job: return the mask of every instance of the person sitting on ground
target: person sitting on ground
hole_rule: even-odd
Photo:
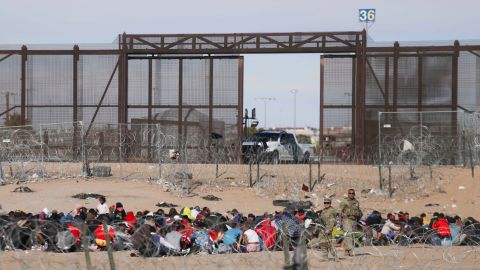
[[[121,222],[119,222],[115,225],[114,230],[115,228],[115,237],[113,241],[113,247],[115,251],[130,250],[132,247],[131,236],[128,230],[128,223],[125,221]]]
[[[130,212],[127,212],[125,217],[124,218],[125,221],[127,222],[128,226],[134,228],[137,224],[138,219],[135,217],[132,211],[128,211]]]
[[[247,222],[254,224],[254,222],[256,218],[256,217],[253,213],[249,213],[247,216]]]
[[[439,214],[438,212],[434,212],[431,219],[430,218],[429,228],[432,229],[433,229],[433,225],[437,220],[438,222]]]
[[[380,235],[380,238],[388,241],[393,240],[395,239],[396,233],[397,232],[401,230],[400,226],[395,225],[395,215],[394,215],[390,213],[388,214],[387,215],[387,219],[385,223],[382,228]]]
[[[303,209],[300,209],[295,212],[295,217],[300,221],[298,222],[303,222],[305,218],[305,213]]]
[[[271,225],[271,222],[269,218],[265,218],[255,230],[255,231],[261,238],[263,242],[264,246],[265,249],[269,250],[273,250],[275,247],[275,245],[277,237],[276,233],[277,231],[275,227]]]
[[[451,245],[451,234],[449,224],[447,220],[445,218],[443,213],[439,213],[438,216],[438,220],[435,220],[433,224],[432,223],[432,228],[436,233],[436,234],[432,236],[432,244],[435,245]]]
[[[242,235],[243,231],[239,228],[238,227],[238,223],[234,222],[230,224],[233,225],[227,230],[223,236],[223,243],[226,247],[221,251],[225,253],[235,252],[239,252],[240,238],[241,234]]]
[[[97,211],[98,217],[96,217],[100,220],[104,220],[109,221],[109,218],[110,210],[106,202],[106,197],[104,196],[100,196],[99,200],[99,204],[97,207]]]
[[[165,235],[165,240],[171,244],[174,249],[178,252],[181,250],[181,246],[182,234],[178,231],[181,230],[181,224],[178,220],[170,226],[166,228],[167,233]]]
[[[194,206],[196,207],[192,207],[191,210],[191,218],[192,216],[191,220],[194,221],[199,213],[201,212],[201,210],[199,206]]]
[[[139,227],[134,233],[131,238],[133,247],[135,249],[144,257],[149,257],[154,256],[156,251],[156,247],[153,242],[152,233],[156,233],[156,226],[154,221],[154,217],[153,213],[148,213],[145,217],[144,224]]]
[[[376,210],[375,210],[366,218],[365,222],[367,226],[380,225],[382,222],[382,218],[381,213]]]
[[[192,247],[195,251],[204,254],[208,254],[212,253],[213,249],[213,242],[210,238],[210,236],[207,231],[204,223],[200,223],[193,228],[194,232],[191,234],[190,241],[194,244]]]
[[[177,215],[179,215],[176,209],[174,208],[170,208],[169,213],[168,212],[167,216],[172,218]]]
[[[242,242],[245,247],[245,252],[258,252],[261,250],[260,247],[260,239],[258,235],[252,228],[251,224],[247,223],[246,222],[243,226]]]
[[[180,244],[181,234],[177,235],[173,224],[169,219],[168,226],[163,228],[157,227],[157,232],[153,236],[153,241],[155,244],[157,250],[155,256],[162,256],[177,255],[180,251]],[[169,238],[166,238],[168,234]],[[169,233],[164,233],[167,232]]]
[[[453,220],[451,221],[449,225],[451,234],[452,241],[452,245],[459,246],[457,245],[462,245],[462,244],[467,236],[462,230],[462,220],[458,215],[451,219]]]
[[[122,203],[121,202],[117,202],[115,206],[114,213],[114,219],[117,220],[122,220],[124,219],[126,215],[126,211],[125,211]]]
[[[422,225],[425,226],[429,226],[430,222],[430,220],[425,213],[421,213],[423,214],[420,214],[420,218],[422,219]]]
[[[194,224],[198,225],[196,226],[203,225],[205,221],[205,219],[206,217],[210,215],[210,209],[208,207],[204,207],[202,211],[196,216]]]

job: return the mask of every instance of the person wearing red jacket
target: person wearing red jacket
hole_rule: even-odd
[[[445,239],[446,240],[450,240],[451,236],[451,234],[449,224],[442,213],[441,212],[438,216],[438,220],[437,220],[432,224],[432,228],[436,233],[437,235],[433,237],[432,241],[434,245],[442,245]]]
[[[264,219],[260,224],[255,230],[256,233],[259,234],[262,239],[265,246],[268,250],[272,250],[275,248],[276,238],[276,229],[275,227],[271,225],[271,221],[268,219]]]
[[[450,230],[448,221],[445,219],[443,214],[439,214],[439,217],[437,221],[433,223],[432,228],[434,230],[435,230],[440,238],[450,237]]]

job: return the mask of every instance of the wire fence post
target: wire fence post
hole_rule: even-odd
[[[107,248],[108,256],[110,267],[111,270],[115,270],[116,269],[113,255],[113,251],[112,244],[110,241],[109,235],[108,232],[108,227],[106,223],[104,221],[103,223],[103,228],[106,244]]]
[[[162,179],[162,167],[161,150],[161,138],[160,133],[161,135],[160,129],[160,125],[158,124],[156,124],[157,142],[157,147],[158,165],[158,172],[159,180]]]
[[[86,263],[87,270],[93,270],[91,259],[89,252],[89,246],[87,236],[87,226],[85,223],[80,226],[80,227],[82,234],[82,242]]]
[[[6,184],[6,181],[4,179],[4,175],[3,171],[2,162],[0,158],[0,185],[2,185]]]
[[[251,181],[253,181],[252,177],[253,179],[252,166],[252,162],[253,161],[249,160],[249,187],[252,187],[253,186],[253,182]]]
[[[282,226],[282,240],[284,256],[284,263],[285,265],[289,265],[290,264],[289,245],[289,241],[287,235],[287,227],[285,223],[283,223]]]
[[[119,124],[119,157],[120,167],[119,165],[120,176],[123,177],[122,168],[123,168],[122,164],[123,160],[123,150],[122,145],[123,141],[122,134],[123,124]]]
[[[87,158],[86,148],[85,143],[84,130],[84,126],[82,121],[79,122],[79,123],[81,131],[80,133],[81,135],[81,151],[82,167],[83,169],[82,174],[84,178],[88,177],[90,173],[89,170]]]
[[[472,146],[470,143],[469,150],[469,154],[470,158],[469,156],[471,167],[471,175],[473,179],[474,177],[475,165],[473,159],[473,153]]]
[[[44,165],[44,160],[43,143],[44,145],[42,129],[42,124],[40,124],[39,127],[40,146],[40,158],[41,160],[40,164],[42,172],[40,173],[40,177],[42,177],[43,176],[45,172],[44,171],[45,166]]]
[[[317,171],[317,179],[316,183],[319,184],[320,184],[321,180],[322,180],[321,177],[321,163],[323,159],[323,151],[324,150],[320,149],[319,158],[318,156]]]
[[[383,185],[382,170],[382,166],[380,162],[379,162],[378,166],[379,176],[379,189],[382,190],[383,190]]]
[[[312,183],[312,163],[311,159],[307,160],[309,161],[309,190],[311,193],[313,188]]]
[[[391,168],[391,164],[389,164],[388,168],[389,172],[389,176],[388,187],[389,197],[391,198],[393,194],[392,185],[392,177]]]
[[[215,175],[217,179],[219,176],[219,166],[218,149],[218,138],[215,143],[215,161],[216,167],[215,165],[216,173]]]
[[[256,162],[257,164],[256,163],[257,167],[257,172],[256,176],[257,175],[256,179],[256,183],[258,183],[260,180],[260,162],[258,158]]]

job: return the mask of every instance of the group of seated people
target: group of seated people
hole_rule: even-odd
[[[465,224],[460,216],[446,216],[442,213],[435,212],[430,219],[423,213],[415,217],[410,217],[409,212],[388,213],[385,220],[382,218],[381,213],[377,211],[373,211],[361,224],[371,228],[374,239],[383,244],[394,243],[400,241],[402,237],[410,243],[427,243],[438,246],[445,246],[469,244],[477,245],[479,240],[478,229],[480,228],[478,222],[471,217],[467,218]]]
[[[116,251],[129,250],[133,256],[144,256],[148,257],[172,255],[181,255],[202,253],[209,254],[278,250],[282,248],[281,237],[287,237],[292,249],[301,238],[301,233],[305,232],[307,242],[318,236],[322,229],[319,219],[320,211],[293,209],[259,215],[249,214],[245,215],[234,209],[223,214],[213,212],[207,207],[184,207],[180,209],[172,208],[166,213],[161,207],[156,212],[144,211],[135,212],[125,210],[123,204],[119,202],[109,206],[105,197],[100,197],[98,207],[89,209],[77,204],[74,210],[67,213],[59,213],[45,208],[38,214],[26,213],[22,211],[12,211],[8,213],[0,213],[0,250],[35,249],[48,251],[67,252],[79,251],[87,248],[91,251],[105,250],[109,248]],[[441,213],[435,213],[430,220],[425,214],[410,218],[409,213],[388,214],[385,220],[378,211],[374,211],[358,223],[358,230],[363,233],[363,238],[369,234],[378,243],[390,243],[418,234],[428,235],[428,239],[423,242],[435,245],[479,244],[477,240],[480,235],[477,221],[469,217],[465,222],[459,217],[446,217]],[[341,239],[341,227],[337,226],[332,233],[332,240],[336,238]]]

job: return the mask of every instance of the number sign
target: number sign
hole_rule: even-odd
[[[374,9],[359,9],[359,21],[362,22],[374,22],[375,20],[376,14],[376,10]]]

